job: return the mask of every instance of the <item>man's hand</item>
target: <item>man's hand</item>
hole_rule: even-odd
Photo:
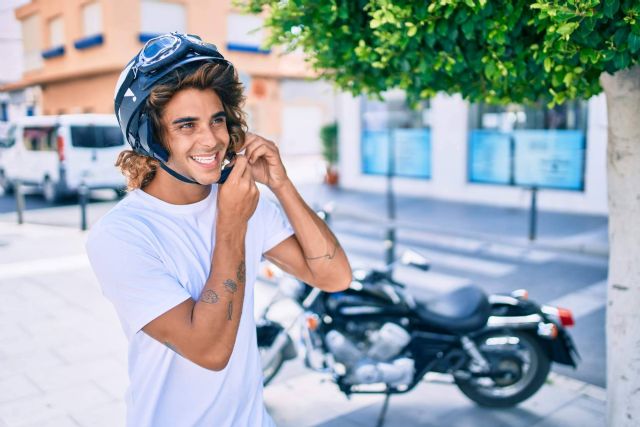
[[[246,227],[248,221],[256,209],[259,197],[259,193],[253,177],[251,169],[245,156],[238,155],[235,160],[234,167],[225,183],[219,186],[219,193],[217,201],[218,216],[217,217],[218,224],[234,227]]]
[[[258,135],[249,132],[246,134],[244,147],[245,155],[249,162],[253,178],[258,182],[267,186],[272,190],[276,190],[287,182],[288,178],[277,147],[274,142],[265,139]]]

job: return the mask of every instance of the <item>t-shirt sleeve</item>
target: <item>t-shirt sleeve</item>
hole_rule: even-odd
[[[126,335],[130,338],[152,320],[191,297],[187,290],[167,271],[158,255],[154,252],[151,244],[147,242],[137,233],[115,226],[113,227],[98,227],[91,232],[87,241],[86,248],[90,263],[102,289],[103,293],[113,304],[119,317]]]
[[[262,253],[263,254],[276,246],[290,236],[295,233],[288,219],[277,202],[261,193],[259,205],[264,222],[264,235]]]

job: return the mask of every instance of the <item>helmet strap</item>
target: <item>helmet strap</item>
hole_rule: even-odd
[[[192,184],[203,185],[178,173],[167,166],[162,160],[158,159],[157,159],[162,169],[164,170],[172,176],[177,179],[181,181],[187,183]]]

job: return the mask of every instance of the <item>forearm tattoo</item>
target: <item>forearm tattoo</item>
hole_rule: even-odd
[[[306,260],[312,260],[325,259],[332,260],[335,256],[339,247],[340,247],[339,241],[336,239],[334,242],[334,247],[332,253],[329,253],[329,252],[324,255],[312,257],[307,257],[309,256],[304,255]]]
[[[227,320],[232,320],[233,305],[233,301],[229,301],[228,306],[228,310],[227,314],[228,314]]]
[[[225,289],[233,294],[237,291],[237,283],[231,279],[228,279],[223,282]]]
[[[201,301],[205,303],[214,304],[218,302],[219,298],[218,294],[214,291],[210,289],[206,289],[202,294],[200,300]]]
[[[237,278],[238,282],[243,283],[245,283],[246,277],[246,269],[245,262],[243,259],[240,264],[238,268],[237,274]]]

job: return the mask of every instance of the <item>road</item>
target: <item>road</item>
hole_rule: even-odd
[[[398,233],[398,253],[409,247],[417,250],[431,261],[432,269],[426,273],[404,268],[398,270],[396,278],[408,284],[416,292],[427,296],[445,292],[461,285],[472,283],[481,287],[488,293],[506,293],[519,288],[528,288],[531,299],[543,303],[557,303],[572,309],[577,316],[577,325],[570,331],[583,358],[577,370],[555,365],[554,371],[604,388],[606,379],[605,348],[605,317],[607,258],[597,256],[526,249],[521,247],[435,233],[400,229]],[[354,267],[382,266],[385,256],[383,246],[384,231],[378,226],[335,216],[332,226],[346,251]],[[35,218],[34,222],[70,226],[79,225],[77,218],[69,216],[69,211],[77,212],[73,207],[73,199],[52,206],[42,200],[39,195],[26,196],[27,209],[39,211],[26,215],[27,220]],[[5,221],[15,208],[15,200],[9,196],[0,196],[0,213],[5,213]],[[112,193],[98,193],[94,200],[104,200],[112,197]],[[113,203],[101,203],[92,206],[104,205],[103,212]]]

